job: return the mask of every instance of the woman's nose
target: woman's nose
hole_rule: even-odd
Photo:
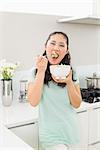
[[[57,45],[55,45],[54,48],[54,50],[59,50],[59,46]]]

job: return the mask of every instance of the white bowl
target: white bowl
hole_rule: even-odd
[[[50,65],[50,72],[54,77],[55,75],[56,79],[60,79],[58,78],[65,79],[66,77],[66,75],[67,77],[70,72],[70,65]]]

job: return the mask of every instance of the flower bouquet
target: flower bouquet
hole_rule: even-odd
[[[15,71],[19,66],[19,62],[14,63],[16,64],[9,62],[8,62],[4,59],[0,61],[0,78],[4,80],[11,80],[14,75]]]

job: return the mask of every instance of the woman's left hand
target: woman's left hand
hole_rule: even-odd
[[[72,82],[72,69],[69,74],[66,78],[66,79],[59,78],[58,80],[55,76],[52,76],[53,80],[58,83],[67,83],[65,84]]]

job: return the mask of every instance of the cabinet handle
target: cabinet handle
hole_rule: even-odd
[[[8,129],[16,128],[29,125],[34,124],[36,124],[36,122],[31,122],[33,123],[28,123],[20,125],[17,125],[12,127],[8,127]]]
[[[97,107],[92,109],[95,109],[93,110],[100,109],[100,107]]]
[[[85,110],[81,111],[76,113],[79,113],[88,112],[86,111],[88,110]]]

